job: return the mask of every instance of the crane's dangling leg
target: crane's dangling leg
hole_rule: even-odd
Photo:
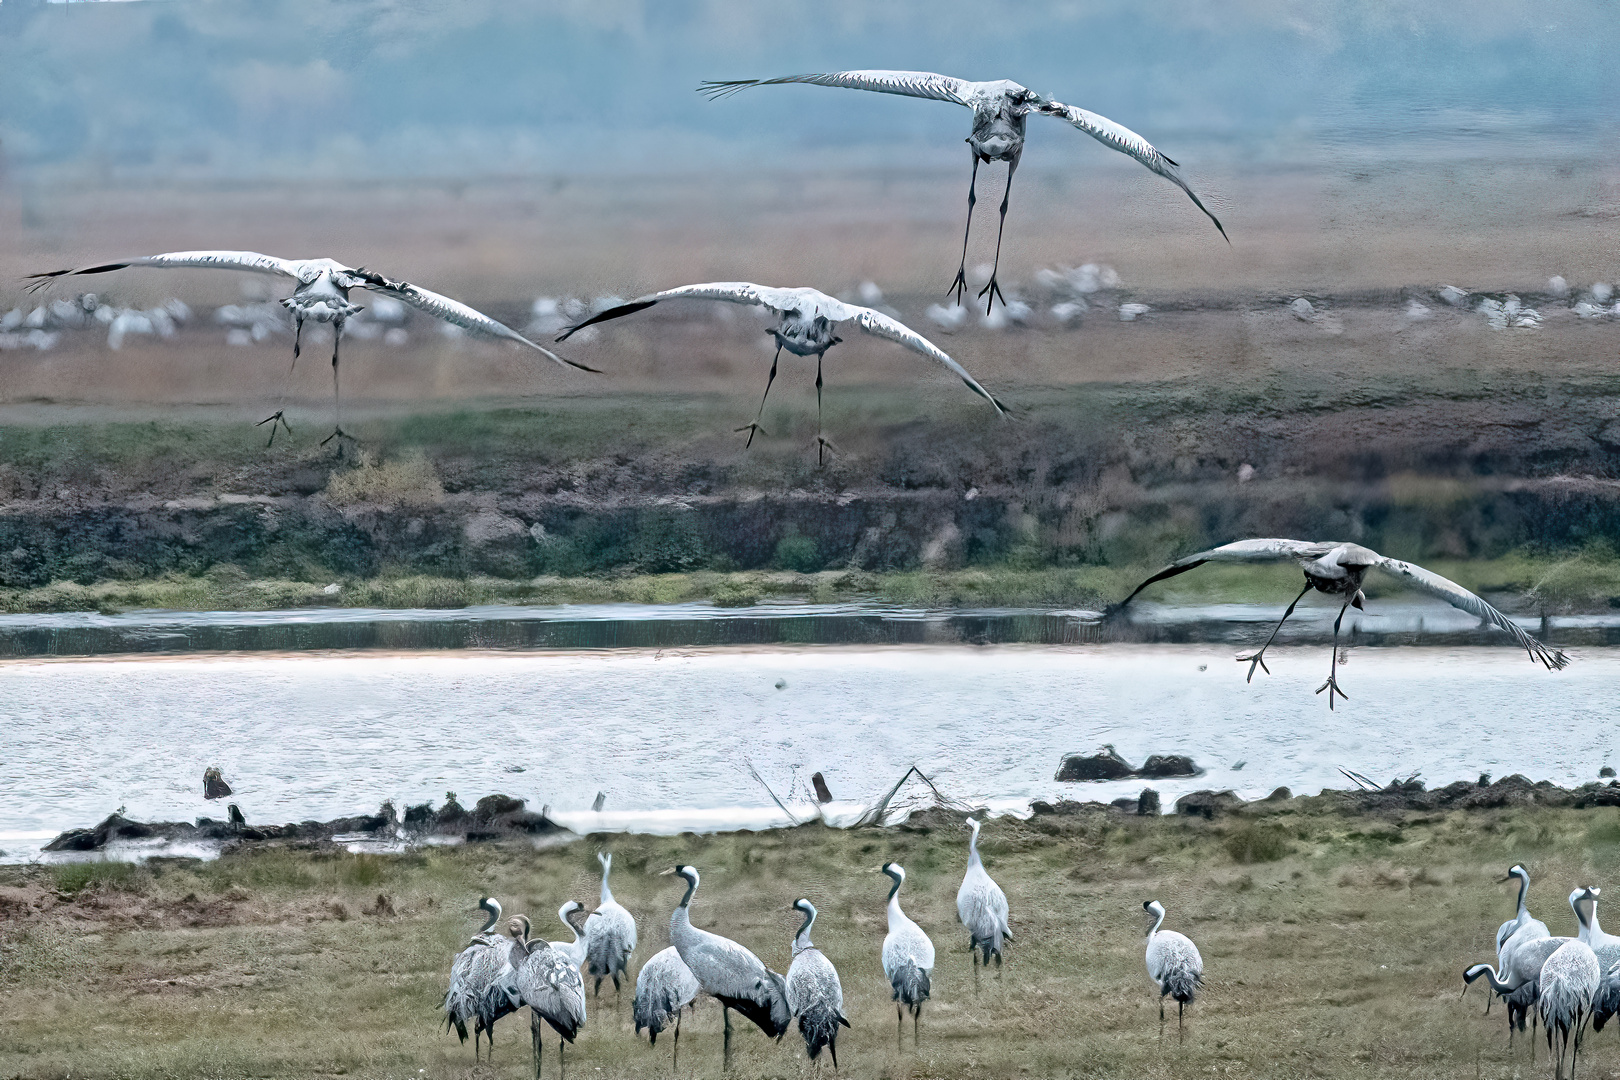
[[[559,1033],[559,1077],[565,1080],[566,1074],[566,1064],[564,1051],[565,1049],[564,1040]]]
[[[1236,658],[1238,662],[1249,661],[1251,664],[1246,681],[1251,682],[1256,666],[1260,667],[1269,675],[1269,668],[1264,664],[1263,655],[1275,638],[1288,617],[1293,613],[1298,602],[1312,587],[1311,583],[1307,580],[1306,584],[1298,596],[1288,607],[1280,620],[1259,650],[1252,654],[1240,656]],[[1489,994],[1488,998],[1487,1012],[1489,1007]]]
[[[1184,1028],[1183,1024],[1184,1010],[1185,1003],[1178,1000],[1178,1042],[1184,1042]]]
[[[736,432],[749,431],[749,436],[744,449],[750,447],[755,434],[760,433],[768,434],[759,422],[771,387],[777,374],[780,354],[782,347],[779,341],[773,360],[764,394],[754,422],[735,429]]]
[[[293,363],[292,367],[295,368],[297,359],[299,358],[301,349],[301,336],[304,319],[301,314],[295,318],[295,338],[293,359]]]
[[[822,371],[823,355],[818,355],[818,368],[816,382],[816,388],[818,408],[818,431],[817,435],[818,459],[818,467],[824,465],[824,450],[832,450],[836,452],[837,448],[823,437],[822,411],[823,382]]]
[[[897,1021],[897,1051],[903,1048],[903,1007],[897,999],[896,1003]]]
[[[978,295],[987,298],[986,315],[989,315],[994,302],[999,296],[1005,308],[1006,302],[998,283],[997,276],[999,265],[999,255],[1005,223],[1005,219],[1009,204],[1011,183],[1021,156],[1021,152],[1009,159],[1009,170],[1006,188],[1000,207],[1000,222],[994,263],[990,280]]]
[[[542,1034],[540,1028],[541,1020],[531,1009],[531,1036],[534,1059],[535,1080],[540,1080],[542,1073]]]
[[[922,1006],[920,1002],[915,1005],[913,1013],[914,1023],[914,1047],[917,1045],[920,1037],[920,1013]]]
[[[339,375],[340,347],[343,330],[343,320],[334,320],[334,350],[332,358],[332,369],[334,385],[335,428],[333,433],[321,442],[322,447],[334,439],[339,440],[338,455],[342,455],[342,440],[346,439],[354,441],[341,427],[341,401]]]
[[[964,238],[961,263],[955,279],[947,291],[947,296],[954,290],[956,294],[955,303],[960,306],[963,293],[967,285],[965,271],[965,263],[971,226],[971,221],[976,199],[976,175],[979,162],[978,152],[970,150],[972,157],[972,176],[970,180],[967,221],[964,231]]]
[[[678,1008],[676,1016],[676,1022],[673,1040],[673,1047],[672,1070],[678,1070],[678,1043],[681,1025],[682,1013]]]
[[[290,437],[291,433],[290,425],[285,421],[283,409],[279,409],[273,414],[254,426],[262,426],[267,423],[271,424],[271,432],[267,444],[267,448],[273,445],[274,438],[277,432],[277,422],[286,429]],[[297,316],[295,324],[295,339],[293,359],[289,372],[289,379],[296,366],[296,362],[300,354],[302,329],[304,320],[301,316]]]
[[[1351,600],[1347,599],[1335,621],[1334,628],[1333,650],[1329,679],[1315,693],[1320,694],[1324,689],[1329,691],[1330,711],[1333,707],[1333,699],[1335,694],[1348,700],[1348,696],[1339,687],[1336,681],[1337,651],[1337,641],[1344,614],[1350,605]]]

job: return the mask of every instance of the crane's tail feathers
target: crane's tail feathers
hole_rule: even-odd
[[[554,340],[559,343],[564,341],[580,330],[592,325],[630,315],[655,305],[657,300],[637,301],[611,308],[568,328]]]
[[[730,96],[746,88],[762,84],[759,80],[748,80],[716,81],[703,81],[696,90],[707,96],[711,101]]]

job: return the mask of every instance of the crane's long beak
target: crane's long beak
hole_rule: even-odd
[[[668,876],[672,875],[676,872],[674,867],[671,867],[659,872],[659,876]]]

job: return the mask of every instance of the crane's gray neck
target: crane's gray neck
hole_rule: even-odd
[[[1584,901],[1590,900],[1595,914],[1595,899],[1582,896],[1571,900],[1571,906],[1580,927],[1580,937],[1583,941],[1588,938],[1594,926],[1594,921],[1589,919],[1582,905]]]
[[[1148,935],[1150,938],[1159,931],[1167,914],[1162,909],[1155,913],[1155,921]]]
[[[887,898],[891,901],[894,900],[900,888],[903,881],[903,877],[885,870],[884,873],[891,878],[893,884]]]
[[[600,903],[605,904],[613,902],[613,897],[609,885],[609,878],[612,858],[611,854],[599,854],[598,858],[602,866],[602,880],[600,892]]]
[[[1465,984],[1470,985],[1480,977],[1487,977],[1491,989],[1498,994],[1509,994],[1513,989],[1489,964],[1480,964],[1468,969],[1464,974]]]
[[[1514,875],[1518,880],[1519,886],[1516,913],[1518,918],[1523,919],[1528,916],[1527,905],[1526,901],[1529,882],[1528,874],[1522,871]]]
[[[501,916],[502,910],[499,902],[491,898],[485,898],[480,901],[479,907],[488,913],[487,921],[480,930],[480,934],[486,933],[496,926]]]
[[[1602,933],[1598,919],[1597,898],[1593,897],[1590,901],[1589,915],[1586,924],[1589,930],[1590,939],[1597,940]]]
[[[982,865],[977,846],[980,828],[976,820],[968,819],[971,832],[970,841],[970,851],[969,866]]]
[[[688,886],[679,906],[688,909],[698,884],[698,877],[686,878]]]
[[[812,947],[810,932],[817,914],[813,908],[805,913],[804,921],[796,935],[793,945],[793,950],[795,954],[804,949]]]

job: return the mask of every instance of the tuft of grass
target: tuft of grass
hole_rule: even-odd
[[[350,470],[332,472],[325,489],[326,498],[334,505],[341,507],[367,505],[385,509],[418,509],[435,505],[444,499],[444,487],[434,467],[420,451],[395,460],[380,462],[370,452],[362,451],[358,465]]]
[[[1228,830],[1223,843],[1225,851],[1236,863],[1251,864],[1275,862],[1289,854],[1290,848],[1286,832],[1276,825],[1249,822]]]
[[[101,889],[130,890],[137,888],[145,873],[134,864],[114,861],[91,861],[64,864],[52,867],[55,889],[62,894],[72,896],[87,890]]]

